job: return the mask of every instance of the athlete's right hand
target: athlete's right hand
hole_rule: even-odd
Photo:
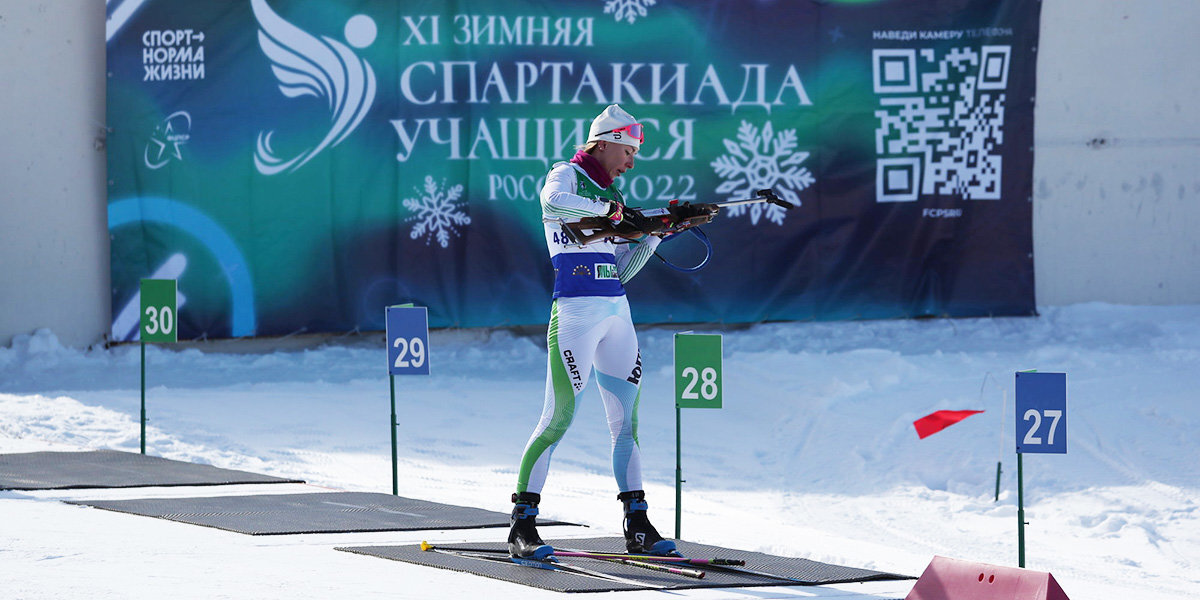
[[[623,220],[624,216],[623,204],[616,201],[609,201],[610,207],[606,215],[609,220],[615,225]]]

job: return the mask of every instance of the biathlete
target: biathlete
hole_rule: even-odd
[[[662,238],[649,234],[662,228],[664,223],[628,208],[613,181],[632,168],[644,138],[643,127],[628,113],[613,103],[591,122],[587,141],[569,162],[559,162],[550,170],[540,194],[546,241],[555,274],[552,306],[547,336],[548,364],[545,400],[541,418],[527,443],[519,470],[507,548],[513,557],[543,558],[553,550],[537,535],[536,517],[552,453],[575,417],[577,401],[594,373],[612,437],[612,466],[624,512],[623,527],[627,552],[666,555],[676,553],[675,541],[664,539],[648,520],[637,435],[637,411],[642,370],[638,343],[623,285],[635,276],[654,252]],[[599,216],[607,217],[617,234],[582,245],[568,235],[562,224]],[[672,207],[670,219],[684,219],[706,209],[684,205]]]

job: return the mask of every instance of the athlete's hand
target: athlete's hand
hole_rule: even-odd
[[[621,222],[615,224],[615,230],[619,236],[632,239],[640,238],[640,237],[666,228],[666,225],[659,219],[644,216],[641,212],[634,208],[626,207],[623,210],[623,218]]]
[[[624,216],[623,204],[616,201],[609,201],[610,208],[606,216],[614,225],[619,223],[623,220]]]

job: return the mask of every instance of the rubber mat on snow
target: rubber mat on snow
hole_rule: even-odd
[[[126,452],[109,450],[74,452],[44,452],[0,454],[0,490],[36,490],[221,485],[271,483],[303,483],[302,480],[288,479]]]
[[[176,498],[153,498],[103,501],[93,500],[72,501],[68,503],[216,528],[252,535],[467,529],[509,526],[509,514],[470,507],[445,504],[379,493],[359,492],[319,492],[315,493],[277,494]],[[543,521],[547,525],[570,525],[554,521]]]
[[[799,558],[790,558],[682,541],[677,541],[679,551],[687,557],[740,559],[746,562],[740,570],[697,567],[706,572],[701,580],[603,560],[564,557],[559,559],[563,564],[580,566],[625,580],[608,580],[562,571],[556,571],[433,551],[424,551],[418,546],[374,546],[342,547],[337,550],[468,573],[559,592],[591,592],[654,589],[673,589],[773,586],[809,586],[872,581],[915,579],[908,576],[825,563]],[[616,537],[563,540],[559,543],[547,541],[558,550],[578,550],[598,552],[624,552],[624,539]],[[465,548],[504,550],[505,542],[438,545],[444,549]],[[493,556],[506,557],[501,551]]]

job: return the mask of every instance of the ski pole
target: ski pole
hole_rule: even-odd
[[[427,551],[476,560],[481,560],[506,564],[564,572],[602,580],[651,589],[665,589],[666,586],[630,579],[590,569],[576,565],[569,565],[556,562],[512,558],[506,555],[502,556],[492,553],[483,553],[464,551],[457,551],[439,548],[429,547]]]
[[[691,569],[671,566],[658,561],[644,560],[640,557],[634,558],[629,555],[613,554],[609,555],[585,552],[555,551],[548,556],[571,558],[585,558],[610,562],[615,562],[635,567],[698,579],[704,578],[706,572],[696,569]],[[507,554],[507,550],[484,548],[469,548],[457,547],[451,548],[435,546],[424,540],[419,547],[424,551],[430,551],[447,553],[474,553]],[[682,562],[680,561],[667,561],[671,562]]]
[[[697,566],[740,566],[745,564],[745,560],[735,559],[716,558],[710,559],[703,559],[678,556],[664,556],[639,554],[633,555],[617,553],[579,551],[576,550],[567,552],[575,552],[600,557],[630,557],[639,560],[687,564]]]
[[[649,570],[664,572],[697,579],[703,579],[706,573],[701,570],[669,566],[673,563],[665,563],[647,561],[616,556],[612,557],[607,557],[591,555],[580,557],[611,562],[615,562]],[[577,553],[566,553],[556,555],[560,556],[570,556]]]
[[[661,557],[642,555],[634,555],[641,559],[654,560],[658,562],[667,561],[671,563],[680,563],[734,573],[759,576],[781,581],[790,581],[804,584],[802,580],[758,570],[744,568],[745,561],[740,559],[726,559],[722,558],[704,559],[699,559],[684,557]],[[627,555],[616,553],[590,553],[585,553],[597,558],[608,556],[622,557]]]
[[[677,556],[634,555],[619,553],[585,551],[571,550],[555,550],[551,554],[551,556],[607,559],[618,558],[650,562],[673,563],[687,564],[697,566],[737,566],[744,565],[745,561],[738,559],[725,559],[721,558],[701,559]],[[423,551],[434,550],[452,550],[470,552],[495,553],[509,553],[504,549],[436,546],[424,540],[420,546]]]

